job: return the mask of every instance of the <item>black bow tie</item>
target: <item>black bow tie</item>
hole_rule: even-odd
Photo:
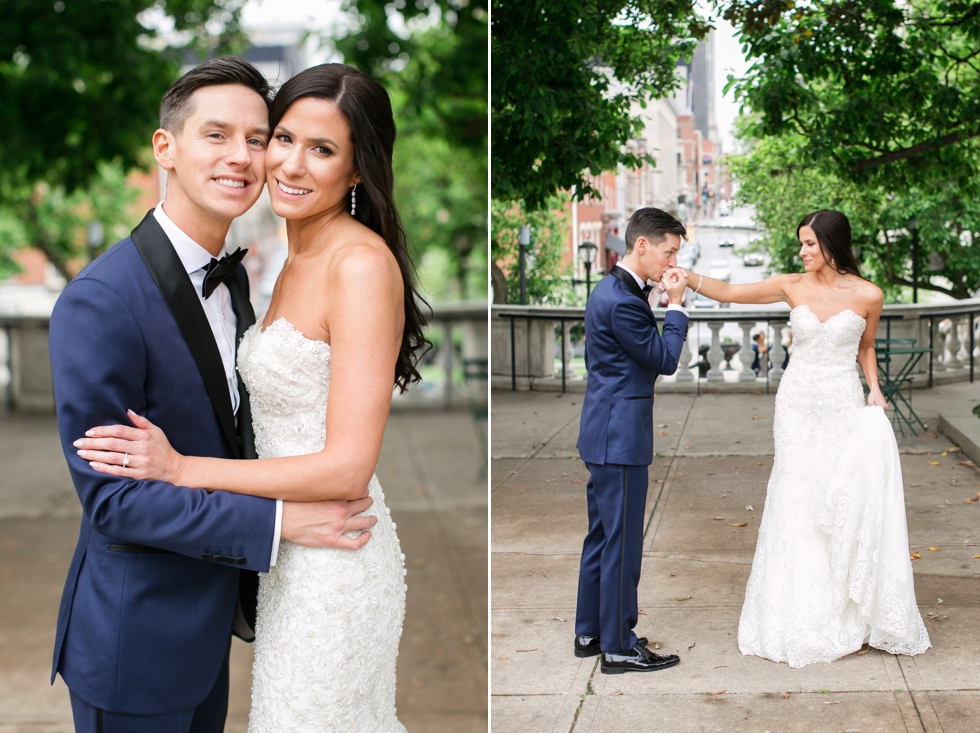
[[[642,288],[642,292],[644,299],[647,299],[652,291],[653,291],[656,286],[648,284]]]
[[[208,299],[221,282],[227,282],[233,278],[238,267],[248,250],[239,248],[235,252],[218,260],[213,258],[207,266],[202,288],[203,299]]]

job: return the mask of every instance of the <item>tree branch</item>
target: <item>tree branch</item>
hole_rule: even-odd
[[[936,140],[920,143],[911,147],[886,153],[877,157],[858,161],[853,164],[854,171],[859,173],[870,169],[902,160],[914,158],[925,153],[943,148],[948,146],[980,135],[980,127],[970,131],[952,133]]]
[[[34,202],[29,200],[24,208],[24,220],[29,226],[34,235],[30,239],[32,244],[45,255],[48,260],[66,281],[70,282],[74,276],[69,270],[65,261],[57,251],[51,245],[44,236],[43,228],[40,224]]]

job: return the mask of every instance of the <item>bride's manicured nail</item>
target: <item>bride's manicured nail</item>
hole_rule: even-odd
[[[78,450],[77,453],[79,456],[84,457],[90,454],[87,450]]]
[[[83,443],[82,439],[77,439],[73,444],[73,446],[77,448],[81,447],[82,443]]]
[[[94,435],[94,430],[89,430],[84,434],[88,437],[93,437]]]

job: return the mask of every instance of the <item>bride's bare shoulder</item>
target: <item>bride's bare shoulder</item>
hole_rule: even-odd
[[[328,277],[336,287],[348,284],[363,288],[366,283],[371,283],[373,288],[382,289],[391,281],[400,281],[398,263],[384,239],[366,227],[359,226],[354,228],[332,254],[330,265],[328,269]]]
[[[883,292],[879,287],[868,281],[864,281],[857,287],[856,297],[860,304],[867,310],[868,314],[880,314],[883,306]]]

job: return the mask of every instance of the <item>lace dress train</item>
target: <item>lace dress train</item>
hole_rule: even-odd
[[[774,428],[775,458],[738,631],[741,652],[800,667],[815,662],[828,662],[861,649],[863,642],[892,653],[915,655],[928,649],[931,643],[916,604],[908,542],[901,468],[893,429],[881,408],[866,406],[854,359],[867,322],[849,309],[822,323],[805,305],[791,311],[795,351],[776,394]]]

